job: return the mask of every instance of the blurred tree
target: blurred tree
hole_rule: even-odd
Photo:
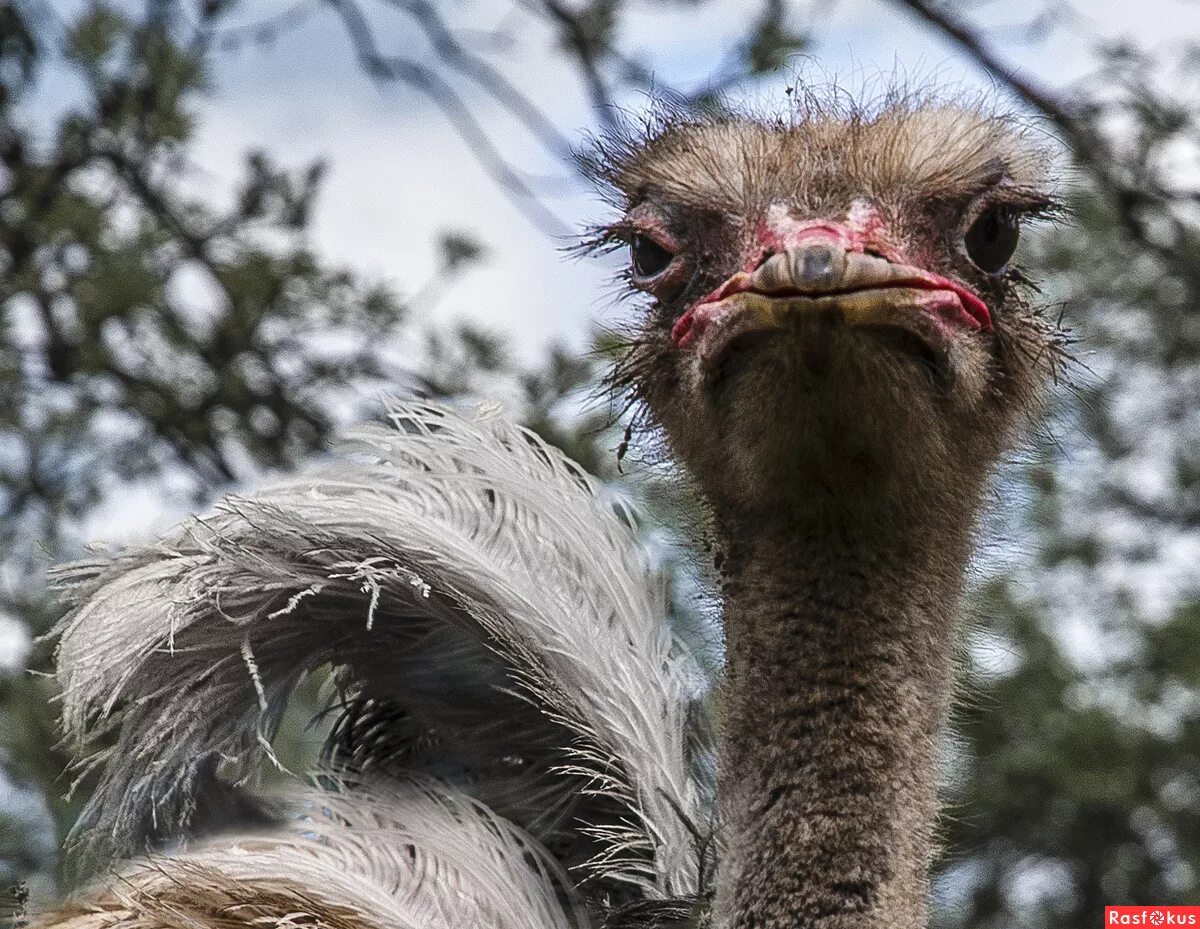
[[[1031,541],[1026,558],[985,585],[976,599],[994,653],[998,648],[1006,660],[969,667],[960,719],[961,743],[952,783],[938,925],[980,929],[1095,926],[1106,904],[1195,903],[1200,897],[1200,544],[1200,212],[1195,170],[1200,149],[1195,48],[1147,53],[1113,38],[1098,49],[1099,69],[1070,91],[1052,92],[1006,66],[982,34],[945,2],[899,0],[984,68],[1063,138],[1077,174],[1071,194],[1071,226],[1036,237],[1028,259],[1076,331],[1083,352],[1071,388],[1054,396],[1053,425],[1016,476],[1032,503],[1015,531]]]
[[[193,125],[188,103],[204,88],[203,48],[178,43],[170,6],[153,4],[141,22],[106,7],[93,7],[58,36],[48,12],[7,3],[1,8],[0,75],[0,307],[0,388],[7,401],[0,413],[0,540],[3,610],[42,633],[54,614],[43,594],[45,565],[75,547],[80,528],[99,506],[129,506],[132,494],[205,496],[218,484],[244,479],[262,467],[286,467],[321,446],[347,403],[347,386],[358,381],[391,382],[394,367],[377,349],[403,320],[402,306],[392,292],[322,264],[308,249],[303,231],[322,170],[319,164],[290,175],[259,153],[250,157],[245,181],[231,207],[221,210],[190,191],[185,148]],[[61,803],[63,756],[50,750],[55,741],[48,680],[25,676],[0,676],[0,726],[7,779],[39,786],[63,827],[72,818],[72,806]],[[0,881],[7,861],[26,871],[54,848],[27,818],[0,822]],[[46,73],[70,71],[85,90],[44,134],[31,117],[30,99],[46,92]],[[49,658],[43,646],[33,656],[32,667],[45,669]]]
[[[338,423],[361,413],[360,388],[380,383],[437,394],[500,393],[525,405],[529,422],[592,469],[611,474],[615,441],[597,435],[605,410],[581,420],[570,398],[594,375],[592,363],[559,351],[535,371],[518,371],[501,340],[472,326],[415,335],[392,291],[323,264],[306,245],[304,231],[321,170],[282,171],[265,155],[251,157],[240,196],[223,210],[188,180],[189,101],[204,90],[214,51],[276,40],[314,11],[328,10],[342,22],[361,67],[376,81],[400,83],[433,101],[498,187],[544,232],[570,232],[546,202],[552,180],[530,176],[506,160],[479,114],[481,99],[574,170],[569,138],[493,61],[487,36],[454,28],[455,5],[437,0],[301,0],[248,27],[223,1],[150,0],[141,19],[94,6],[62,34],[41,6],[0,0],[0,308],[0,378],[11,401],[0,414],[0,525],[8,611],[42,630],[53,614],[41,597],[41,566],[72,549],[87,515],[137,486],[200,498],[266,468],[287,468],[321,447]],[[1101,68],[1075,89],[1050,91],[1006,64],[968,8],[941,0],[880,0],[912,15],[985,70],[1018,104],[1061,138],[1077,178],[1071,229],[1032,237],[1026,257],[1087,348],[1073,383],[1053,397],[1053,426],[997,491],[1028,503],[1002,527],[1027,550],[982,579],[974,601],[982,630],[968,666],[950,768],[947,852],[939,866],[937,926],[1071,929],[1097,925],[1105,903],[1195,902],[1200,896],[1200,598],[1197,575],[1200,522],[1200,254],[1196,49],[1149,54],[1117,40],[1097,48]],[[576,71],[598,128],[614,126],[617,102],[650,88],[708,107],[746,79],[771,78],[814,39],[788,3],[765,0],[709,78],[683,91],[663,86],[644,59],[623,45],[623,25],[646,0],[512,0],[513,9],[547,27],[555,52]],[[30,786],[23,816],[44,796],[63,825],[73,811],[60,803],[47,681],[0,676],[0,723],[9,775]],[[67,67],[83,80],[86,101],[60,116],[43,144],[29,117],[50,69]],[[14,875],[49,867],[53,848],[0,808],[0,859]],[[482,257],[479,243],[453,232],[442,241],[442,275],[456,274]],[[427,40],[427,55],[392,54],[388,39],[397,20]],[[1029,24],[1033,30],[1071,28],[1071,9],[1061,0],[1049,0]],[[704,0],[679,0],[687,16],[705,16]],[[419,305],[435,293],[423,287],[408,302]],[[400,336],[413,352],[393,355]]]
[[[486,393],[486,378],[519,377],[499,338],[470,326],[424,336],[426,348],[401,355],[408,307],[391,288],[324,263],[310,248],[305,234],[324,167],[285,171],[263,152],[250,154],[242,184],[225,207],[203,188],[187,156],[196,99],[206,89],[212,30],[228,4],[201,3],[197,25],[178,3],[150,2],[141,18],[107,5],[93,5],[64,27],[45,6],[0,3],[0,390],[6,401],[0,412],[0,620],[44,633],[56,614],[45,592],[45,567],[77,551],[100,513],[119,514],[143,497],[162,509],[200,504],[221,488],[296,464],[323,447],[340,424],[369,415],[374,397],[385,388],[437,394]],[[63,799],[66,754],[56,750],[52,681],[0,669],[0,884],[53,866],[59,841],[77,807]],[[590,375],[589,365],[556,353],[545,372],[522,372],[514,397],[544,429],[556,423],[556,405]],[[441,244],[440,284],[481,259],[481,247],[464,233],[448,233]],[[71,76],[82,89],[46,127],[35,117],[59,104],[46,85]],[[51,663],[48,644],[33,651],[29,668],[45,672]]]

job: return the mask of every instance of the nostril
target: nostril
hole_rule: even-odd
[[[834,250],[826,245],[813,245],[800,252],[801,264],[798,275],[801,280],[815,284],[824,284],[829,282],[834,274]]]
[[[749,270],[752,272],[762,268],[767,262],[771,258],[776,254],[776,251],[769,249],[763,251],[759,258]]]
[[[827,243],[813,243],[789,253],[789,271],[792,282],[796,285],[805,288],[827,289],[838,281],[843,274],[845,262],[845,253],[843,249]]]

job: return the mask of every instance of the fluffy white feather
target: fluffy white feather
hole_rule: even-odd
[[[144,858],[90,889],[81,899],[35,921],[35,925],[118,927],[125,929],[314,925],[344,929],[584,929],[589,921],[560,868],[538,843],[467,796],[438,784],[414,780],[388,784],[354,784],[345,789],[304,791],[293,798],[294,824],[253,835],[210,842],[178,856]]]
[[[694,829],[705,820],[695,779],[688,712],[700,689],[700,675],[667,626],[664,584],[646,567],[629,512],[564,455],[487,407],[467,417],[440,405],[397,405],[390,411],[394,429],[364,428],[353,434],[339,461],[248,497],[232,498],[155,544],[65,570],[70,611],[60,626],[59,667],[66,731],[83,746],[111,743],[90,756],[102,777],[83,830],[96,849],[124,855],[151,834],[181,830],[192,812],[195,783],[220,760],[238,776],[268,749],[288,696],[304,672],[328,663],[340,668],[342,685],[373,713],[390,713],[388,726],[372,725],[373,739],[392,738],[385,753],[368,746],[359,762],[470,783],[486,802],[557,849],[587,850],[593,876],[635,883],[650,898],[694,894],[699,879]]]

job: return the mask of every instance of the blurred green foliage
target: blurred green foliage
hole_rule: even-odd
[[[384,387],[440,396],[502,395],[521,407],[527,422],[597,473],[614,479],[619,431],[605,430],[608,410],[584,411],[578,400],[598,376],[595,361],[555,350],[534,370],[517,365],[499,335],[467,325],[429,331],[412,322],[426,289],[405,300],[391,286],[327,264],[305,235],[321,187],[322,165],[283,169],[267,152],[249,156],[241,185],[226,204],[196,184],[188,154],[198,96],[208,92],[215,47],[228,48],[237,30],[220,31],[232,4],[150,1],[142,11],[94,5],[64,27],[41,4],[0,0],[0,391],[0,611],[41,634],[55,618],[44,569],[77,552],[92,518],[137,490],[196,507],[228,487],[317,455],[341,424],[370,413],[372,392]],[[1200,897],[1200,606],[1195,570],[1200,529],[1200,192],[1189,186],[1198,147],[1195,50],[1178,49],[1169,63],[1123,42],[1097,49],[1102,70],[1060,100],[1008,81],[1009,88],[1060,135],[1074,167],[1070,225],[1032,238],[1024,258],[1080,339],[1080,363],[1054,399],[1049,422],[998,487],[995,527],[1020,556],[983,564],[971,607],[979,627],[966,664],[948,769],[945,853],[938,865],[936,927],[1084,929],[1099,924],[1105,903],[1195,903]],[[64,799],[66,754],[56,749],[52,681],[0,673],[0,883],[55,872],[57,844],[78,808]],[[577,68],[601,125],[616,92],[654,84],[650,69],[619,45],[622,22],[640,0],[544,1],[525,5],[555,30],[558,53]],[[440,42],[429,73],[390,66],[364,30],[355,37],[360,60],[374,77],[434,87],[438,67],[477,81],[512,117],[559,149],[558,130],[490,74],[481,56],[443,29],[451,4],[410,0],[397,5]],[[730,56],[691,99],[709,105],[740,79],[777,72],[815,37],[794,28],[785,3],[767,0]],[[896,0],[985,64],[986,47],[946,3]],[[456,229],[439,242],[443,278],[487,259],[486,243]],[[83,83],[80,101],[38,126],[38,88],[67,72]],[[464,157],[477,157],[514,199],[533,196],[466,135]],[[645,496],[685,522],[687,505],[666,481]],[[301,709],[282,737],[298,754],[306,744]],[[49,645],[39,644],[28,659],[35,672],[50,668]],[[355,4],[329,1],[353,30]],[[291,11],[256,35],[274,41]],[[434,99],[453,117],[455,96]]]
[[[951,791],[941,883],[945,904],[937,925],[978,928],[1096,926],[1105,904],[1194,903],[1200,898],[1200,414],[1200,230],[1194,172],[1200,138],[1196,102],[1197,61],[1186,47],[1169,59],[1115,43],[1099,50],[1101,69],[1076,92],[1067,139],[1077,163],[1068,226],[1036,237],[1026,259],[1078,339],[1073,386],[1058,393],[1046,432],[1017,471],[1029,504],[1016,530],[1027,559],[982,587],[975,607],[1006,667],[969,669],[959,721],[963,754]]]
[[[544,371],[517,369],[499,336],[466,324],[448,331],[422,332],[410,322],[407,304],[391,286],[327,264],[309,245],[306,230],[324,169],[320,164],[285,171],[263,152],[248,156],[243,180],[227,205],[201,193],[188,154],[198,96],[205,91],[210,63],[207,22],[187,40],[182,8],[153,2],[142,17],[97,4],[60,32],[51,11],[34,4],[0,4],[0,394],[0,617],[24,623],[35,636],[48,630],[56,615],[44,573],[49,565],[79,553],[94,514],[139,491],[193,507],[268,470],[290,469],[325,447],[340,425],[372,414],[384,389],[443,396],[485,394],[501,379],[517,383],[515,398],[543,430],[554,430],[558,404],[592,378],[591,364],[552,350]],[[57,749],[51,643],[39,643],[27,661],[33,674],[0,673],[0,791],[26,806],[11,813],[0,805],[0,886],[56,867],[57,847],[88,789],[85,783],[66,801],[68,752]],[[40,85],[66,75],[81,79],[84,93],[47,128],[34,117]],[[465,232],[452,232],[441,243],[443,282],[483,258],[482,246]],[[591,467],[601,467],[598,455],[582,438],[574,449]],[[221,10],[210,3],[200,14],[211,21]],[[422,347],[404,352],[406,338]]]

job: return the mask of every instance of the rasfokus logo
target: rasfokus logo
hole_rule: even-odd
[[[1200,906],[1110,906],[1105,909],[1105,927],[1154,927],[1193,926],[1200,927]]]

